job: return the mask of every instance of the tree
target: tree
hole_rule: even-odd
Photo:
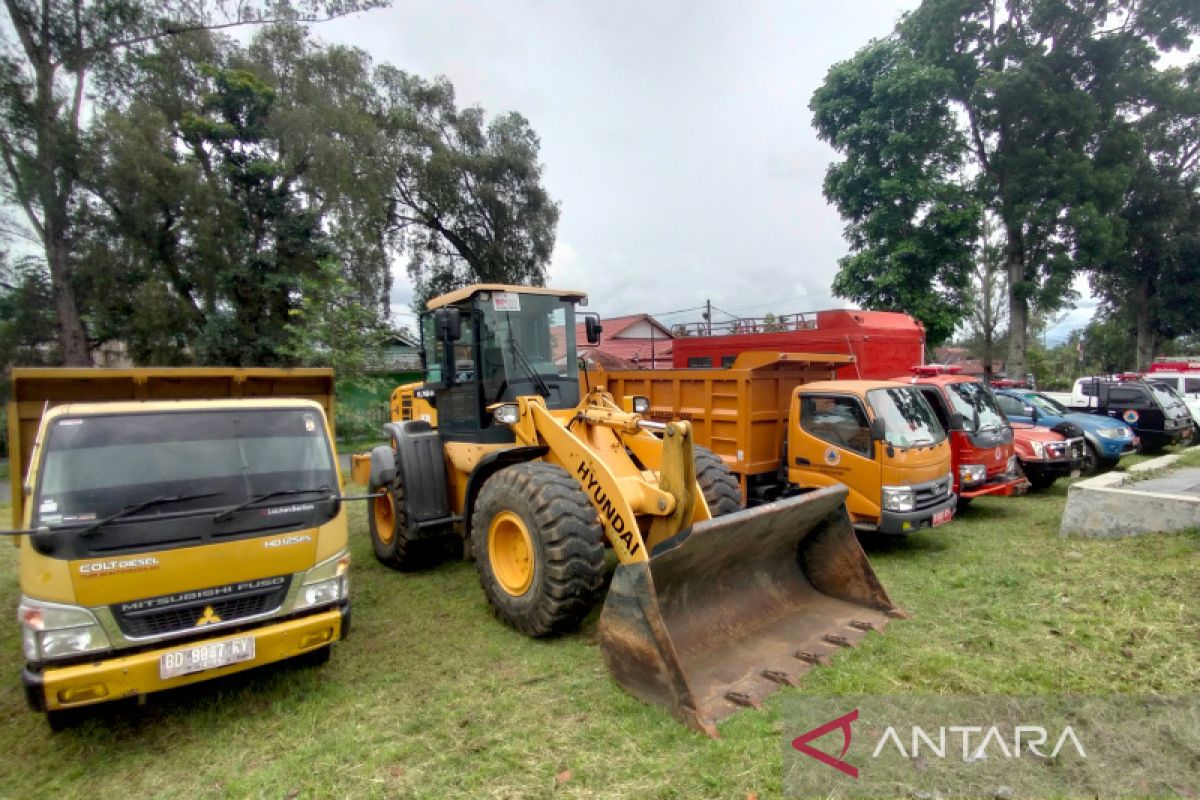
[[[394,147],[395,169],[390,199],[394,207],[392,220],[409,257],[408,272],[415,285],[414,306],[422,307],[428,298],[473,282],[542,285],[553,248],[559,209],[541,184],[540,142],[527,120],[517,113],[506,113],[485,123],[484,111],[477,107],[457,108],[453,87],[444,77],[430,82],[389,67],[380,67],[376,76],[382,95],[386,129]]]
[[[992,369],[997,351],[997,341],[1002,332],[1006,317],[1004,302],[1007,295],[1007,275],[1003,265],[1001,249],[991,239],[989,226],[985,215],[979,246],[972,268],[969,309],[965,322],[968,336],[978,343],[977,353],[983,365],[985,382],[994,378]]]
[[[94,302],[94,329],[98,337],[120,339],[138,362],[169,363],[289,364],[318,353],[347,367],[362,344],[356,337],[382,327],[388,311],[388,205],[383,198],[391,172],[378,156],[383,152],[368,59],[360,50],[316,47],[297,26],[276,26],[262,30],[246,49],[203,32],[176,38],[139,62],[139,90],[100,119],[93,138],[91,195],[101,201],[88,209],[89,234],[81,247],[80,276]],[[321,310],[340,319],[345,339],[315,337],[309,348],[299,347],[297,328],[326,325]],[[348,304],[370,325],[351,324],[343,312]]]
[[[1072,276],[1120,247],[1123,223],[1114,214],[1130,175],[1128,163],[1137,143],[1125,123],[1160,50],[1187,48],[1200,22],[1200,7],[1193,3],[1132,3],[1125,0],[926,0],[899,25],[893,38],[872,44],[848,62],[835,66],[814,98],[818,130],[848,156],[845,164],[832,167],[857,179],[844,187],[827,179],[827,193],[848,219],[853,255],[845,262],[834,286],[872,298],[892,289],[891,302],[920,302],[912,293],[922,284],[937,286],[928,267],[917,271],[900,259],[914,248],[905,234],[914,222],[927,225],[923,212],[894,214],[908,221],[871,232],[856,204],[843,205],[839,198],[879,194],[907,213],[904,197],[939,198],[929,187],[960,184],[967,196],[950,208],[982,207],[997,229],[1008,286],[1009,372],[1024,375],[1031,310],[1053,311],[1070,301]],[[848,126],[867,122],[875,135],[863,139],[822,121],[821,106],[849,107]],[[924,77],[924,94],[913,97],[914,110],[897,110],[893,87],[916,85]],[[941,128],[942,140],[918,133]]]
[[[1163,340],[1200,331],[1200,321],[1195,312],[1195,298],[1200,296],[1200,60],[1185,69],[1169,69],[1155,76],[1147,87],[1148,112],[1130,124],[1139,144],[1133,163],[1133,177],[1125,193],[1119,216],[1124,225],[1124,244],[1098,263],[1091,276],[1093,289],[1115,307],[1127,304],[1132,309],[1136,344],[1136,369],[1146,370]]]
[[[42,246],[48,267],[62,355],[68,365],[90,364],[90,346],[77,299],[71,252],[78,236],[73,226],[82,164],[81,140],[88,125],[84,117],[84,95],[91,85],[103,95],[119,84],[127,55],[184,32],[280,20],[317,21],[376,6],[381,0],[311,0],[294,6],[287,0],[265,2],[221,0],[207,5],[173,0],[41,0],[4,0],[8,23],[0,41],[0,161],[3,165],[3,189],[9,200],[20,207]]]
[[[962,160],[967,144],[947,104],[951,75],[945,70],[920,64],[902,41],[894,37],[872,43],[848,61],[834,66],[810,102],[818,135],[847,157],[828,166],[823,191],[847,221],[846,234],[852,253],[840,260],[840,270],[834,281],[834,292],[875,309],[905,311],[923,322],[931,347],[947,340],[967,312],[968,281],[981,211],[962,184]]]

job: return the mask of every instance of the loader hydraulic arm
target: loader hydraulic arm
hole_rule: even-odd
[[[512,426],[517,439],[522,445],[543,445],[549,449],[548,458],[566,469],[580,485],[595,508],[612,546],[622,564],[648,559],[648,550],[693,523],[698,497],[693,459],[691,429],[687,422],[668,423],[662,440],[641,431],[640,416],[619,410],[608,398],[608,404],[597,403],[593,392],[566,423],[547,411],[542,397],[530,396],[518,398],[518,421]],[[638,438],[637,451],[656,450],[658,463],[643,469],[630,457],[626,439]],[[649,518],[647,529],[638,520]]]

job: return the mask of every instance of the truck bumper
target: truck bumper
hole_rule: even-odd
[[[946,500],[935,506],[912,512],[898,512],[882,511],[878,526],[874,529],[879,533],[897,535],[907,535],[922,529],[934,526],[934,517],[948,511],[952,520],[957,504],[957,497],[951,493]]]
[[[349,630],[350,606],[348,600],[344,605],[309,615],[209,639],[173,644],[124,656],[111,657],[104,660],[61,667],[48,666],[36,671],[25,667],[21,673],[30,707],[36,711],[55,711],[145,695],[244,671],[318,650],[345,637]],[[253,635],[255,656],[251,659],[219,668],[201,671],[166,679],[160,677],[159,665],[162,655],[191,647],[242,638]]]
[[[1030,487],[1029,482],[1024,478],[1014,473],[1004,473],[988,480],[984,483],[970,487],[965,487],[960,490],[959,496],[964,498],[971,499],[982,496],[1007,496],[1020,495],[1026,493]]]

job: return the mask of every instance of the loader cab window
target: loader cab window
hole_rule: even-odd
[[[822,440],[838,447],[853,451],[865,456],[871,456],[870,424],[864,409],[857,398],[833,396],[801,396],[801,425],[805,431]]]
[[[579,394],[574,302],[553,296],[502,292],[485,292],[477,296],[479,332],[479,378],[485,405],[512,399],[525,395],[541,395],[550,409],[572,408],[579,403]]]

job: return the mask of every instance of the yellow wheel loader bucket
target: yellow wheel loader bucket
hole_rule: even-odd
[[[889,618],[907,616],[892,604],[869,564],[853,532],[845,506],[846,488],[837,486],[702,522],[656,547],[648,562],[618,564],[599,623],[600,642],[607,666],[621,686],[642,700],[667,707],[681,721],[710,736],[717,736],[715,723],[743,706],[756,707],[782,684],[795,685],[799,676],[841,648],[850,646],[871,630],[880,630]]]

